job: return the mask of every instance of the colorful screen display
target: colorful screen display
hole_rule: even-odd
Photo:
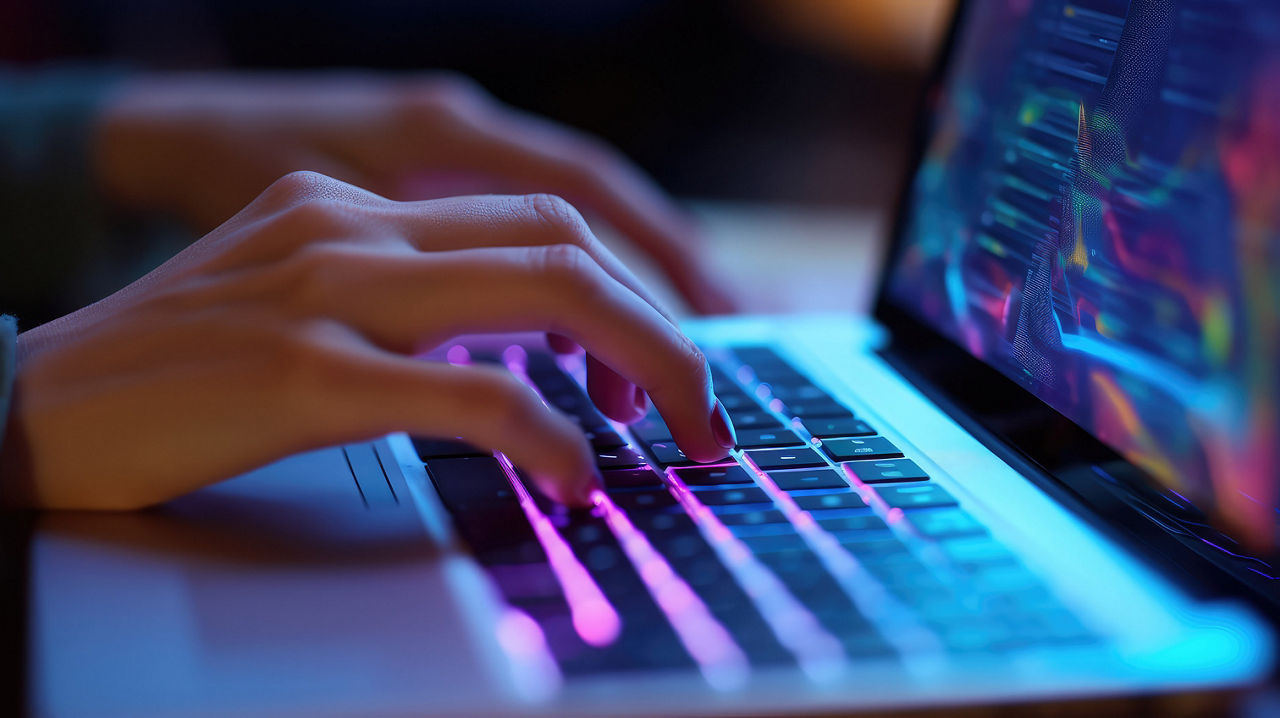
[[[1280,4],[1270,0],[1093,0],[983,0],[971,3],[961,24],[921,166],[913,182],[903,247],[888,286],[891,299],[1007,375],[1159,480],[1164,488],[1250,521],[1273,517],[1273,496],[1280,467],[1280,80]]]

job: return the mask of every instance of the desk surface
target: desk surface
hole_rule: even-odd
[[[703,222],[713,255],[722,257],[721,275],[738,290],[742,312],[756,314],[847,311],[862,312],[869,310],[885,234],[883,212],[804,208],[796,206],[705,202],[693,202],[692,209]],[[662,300],[682,314],[688,309],[648,259],[614,233],[600,230],[599,238],[619,255]]]

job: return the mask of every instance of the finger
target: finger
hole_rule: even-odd
[[[555,353],[565,355],[573,355],[581,353],[581,347],[570,339],[562,335],[550,332],[547,336],[548,347]]]
[[[672,315],[623,262],[597,239],[579,212],[568,202],[553,195],[534,195],[462,197],[379,205],[370,210],[393,220],[416,248],[435,251],[484,247],[529,246],[574,243],[587,252],[608,274],[643,298],[674,324]]]
[[[590,491],[600,483],[590,448],[577,425],[562,414],[546,405],[531,388],[505,370],[478,365],[460,366],[417,360],[386,353],[371,347],[367,351],[347,352],[333,360],[326,372],[333,372],[313,393],[325,406],[309,408],[320,430],[342,442],[354,436],[377,436],[397,430],[427,436],[455,436],[484,449],[501,451],[532,477],[540,490],[553,499],[571,505],[588,505]]]
[[[379,344],[407,353],[460,334],[538,330],[564,334],[628,382],[644,388],[664,416],[678,444],[693,460],[708,461],[724,458],[729,447],[718,406],[713,396],[705,358],[693,344],[650,305],[602,269],[589,254],[574,244],[530,247],[487,248],[425,254],[408,257],[373,254],[358,258],[344,252],[336,257],[341,273],[327,272],[328,281],[301,300],[317,315],[337,318]],[[621,385],[607,378],[596,370],[597,395],[612,413],[622,411]]]
[[[619,422],[630,423],[643,417],[648,407],[644,392],[631,382],[611,369],[608,365],[588,353],[586,361],[587,367],[587,391],[593,402],[606,416]]]
[[[693,260],[693,248],[705,241],[695,222],[676,206],[659,187],[616,150],[595,139],[533,116],[511,111],[477,116],[470,122],[454,129],[447,150],[433,149],[434,161],[449,162],[505,178],[530,191],[552,192],[593,211],[652,257],[694,309],[702,313],[721,313],[733,309],[731,293],[720,277],[710,272],[691,273],[703,266]]]

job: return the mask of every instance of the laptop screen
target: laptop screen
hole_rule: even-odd
[[[885,299],[958,343],[1141,468],[1163,488],[1195,502],[1226,508],[1262,502],[1268,513],[1280,462],[1280,4],[1270,0],[1121,0],[1063,1],[995,0],[971,3],[962,19],[931,120],[923,156],[909,189],[896,261],[887,278]]]

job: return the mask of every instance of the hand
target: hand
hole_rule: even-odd
[[[96,304],[20,335],[18,371],[0,485],[16,493],[15,502],[50,508],[134,508],[151,505],[298,451],[376,437],[399,429],[422,435],[457,436],[482,447],[504,451],[554,499],[583,503],[596,475],[591,451],[578,427],[505,370],[422,361],[412,356],[463,333],[535,330],[561,334],[589,351],[590,395],[604,413],[620,421],[634,420],[644,410],[643,387],[666,419],[683,451],[697,461],[724,458],[733,438],[723,409],[713,397],[705,359],[613,255],[600,245],[572,206],[553,196],[457,198],[398,203],[312,172],[280,179],[239,214],[144,278]]]
[[[403,79],[365,75],[296,76],[208,75],[142,76],[125,85],[103,112],[97,143],[98,175],[108,195],[127,208],[181,215],[203,232],[225,220],[276,178],[295,170],[316,170],[398,200],[497,191],[555,193],[600,216],[650,255],[696,312],[725,314],[736,308],[732,293],[721,285],[693,223],[656,186],[616,150],[591,137],[501,105],[467,79],[442,74]]]

